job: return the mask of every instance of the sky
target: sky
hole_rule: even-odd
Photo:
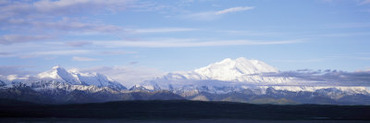
[[[331,69],[347,71],[370,71],[370,0],[227,0],[132,0],[10,0],[0,0],[0,74],[6,75],[17,74],[21,75],[46,71],[57,64],[68,69],[77,68],[86,71],[93,71],[108,74],[114,78],[122,78],[135,81],[173,71],[189,71],[228,58],[244,57],[263,61],[283,71],[302,69]]]

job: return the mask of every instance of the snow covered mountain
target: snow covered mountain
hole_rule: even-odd
[[[277,72],[279,71],[275,68],[261,61],[255,60],[248,60],[242,57],[233,60],[229,58],[222,60],[222,61],[211,64],[205,67],[194,70],[194,72],[206,78],[207,79],[219,80],[224,81],[248,81],[243,79],[246,75],[250,75],[263,73],[270,72]]]
[[[220,101],[224,100],[233,101],[239,101],[243,100],[247,102],[253,102],[254,98],[248,98],[251,97],[286,98],[297,101],[301,103],[319,103],[310,100],[316,98],[324,98],[333,102],[342,99],[360,95],[370,98],[370,88],[363,86],[356,86],[340,85],[334,86],[330,83],[320,81],[320,82],[288,76],[271,76],[281,74],[279,70],[261,61],[255,60],[249,60],[244,58],[230,59],[228,58],[223,60],[195,70],[193,71],[168,73],[167,75],[156,79],[144,82],[135,86],[135,89],[148,90],[169,90],[188,99],[197,100],[209,100]]]
[[[280,71],[275,68],[261,61],[255,60],[249,60],[241,57],[234,60],[228,58],[223,60],[195,70],[193,71],[179,72],[175,72],[169,73],[162,77],[139,84],[148,89],[160,88],[170,90],[176,88],[182,88],[192,86],[206,86],[211,88],[215,87],[219,88],[226,87],[231,87],[235,89],[235,87],[240,87],[243,85],[251,86],[274,85],[297,85],[300,80],[296,78],[288,77],[264,76],[264,74],[271,73],[277,73]]]
[[[80,72],[76,69],[67,70],[59,66],[54,66],[51,70],[37,74],[36,76],[30,76],[30,75],[19,77],[16,75],[12,75],[6,76],[0,75],[0,98],[14,99],[39,103],[55,104],[66,103],[82,103],[101,102],[123,100],[172,100],[183,99],[182,97],[167,91],[146,92],[136,91],[130,91],[123,85],[110,79],[106,76],[98,73],[84,73]]]
[[[262,76],[262,74],[267,73],[275,73],[279,72],[277,69],[261,61],[255,60],[249,60],[242,57],[233,60],[229,58],[223,60],[195,70],[186,72],[178,72],[170,73],[162,78],[170,81],[177,80],[214,80],[232,82],[237,82],[255,84],[280,84],[292,82],[293,78],[281,77],[272,77]]]
[[[42,80],[49,80],[61,82],[73,85],[83,85],[88,86],[105,87],[109,87],[115,89],[121,90],[126,89],[126,88],[117,82],[114,81],[106,76],[99,73],[82,73],[75,69],[68,71],[63,68],[59,66],[54,66],[51,70],[44,72],[38,74],[37,77],[38,78]]]
[[[10,75],[6,77],[4,76],[0,76],[0,89],[6,89],[18,87],[28,87],[36,91],[61,90],[70,92],[78,90],[79,91],[96,92],[103,91],[107,91],[112,92],[126,90],[126,87],[125,87],[119,83],[114,81],[110,79],[104,75],[97,73],[81,73],[76,70],[72,70],[68,71],[63,68],[59,66],[54,66],[51,70],[44,72],[40,73],[36,76],[26,75],[28,76],[19,77],[16,75]]]
[[[76,69],[67,70],[59,66],[55,66],[51,70],[40,73],[34,76],[29,75],[20,77],[16,75],[0,76],[0,98],[13,98],[22,100],[39,102],[50,101],[55,103],[66,102],[93,102],[119,100],[152,99],[182,99],[212,101],[229,101],[255,103],[273,103],[284,104],[291,103],[342,104],[370,104],[370,87],[366,86],[366,76],[370,74],[358,73],[349,73],[334,71],[324,71],[325,73],[305,71],[291,72],[282,72],[271,66],[261,61],[242,58],[232,59],[229,58],[192,71],[178,72],[173,72],[161,77],[139,83],[128,89],[119,83],[112,80],[106,76],[98,73],[84,73],[80,72]],[[353,84],[346,82],[335,82],[351,80],[349,76],[353,76],[360,81]]]

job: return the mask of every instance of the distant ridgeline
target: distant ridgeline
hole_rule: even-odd
[[[261,61],[242,58],[234,59],[226,59],[192,71],[182,72],[174,72],[158,78],[141,82],[132,87],[128,88],[117,82],[110,79],[104,75],[97,73],[83,73],[76,70],[66,70],[58,66],[53,67],[50,71],[43,72],[35,76],[15,77],[17,76],[0,76],[0,98],[12,99],[40,103],[52,104],[75,103],[105,102],[110,101],[133,100],[185,100],[218,101],[224,101],[254,103],[259,104],[263,103],[274,104],[331,104],[366,105],[370,104],[370,90],[368,86],[354,85],[345,85],[333,82],[310,80],[298,77],[290,76],[283,74],[275,68]]]

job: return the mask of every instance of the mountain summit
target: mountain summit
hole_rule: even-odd
[[[195,70],[186,72],[178,72],[170,73],[163,77],[164,79],[171,80],[178,80],[182,79],[191,80],[210,80],[229,81],[233,82],[256,83],[266,83],[264,82],[276,84],[285,82],[289,82],[290,78],[278,77],[266,77],[261,74],[268,73],[275,73],[279,72],[277,69],[261,61],[255,60],[249,60],[243,57],[241,57],[234,60],[229,58],[223,60]]]
[[[86,85],[88,86],[93,85],[97,87],[109,87],[119,89],[126,89],[125,87],[118,83],[110,79],[106,76],[99,73],[82,73],[75,69],[67,71],[67,70],[59,66],[53,66],[51,70],[44,72],[38,74],[37,77],[44,80],[53,80],[55,81],[67,83],[73,85]]]
[[[233,60],[229,58],[222,60],[222,61],[211,64],[205,67],[194,70],[194,72],[209,79],[212,79],[226,81],[239,80],[237,79],[241,78],[246,75],[258,74],[270,72],[277,72],[279,71],[275,68],[261,61],[255,60],[249,60],[243,57],[241,57],[234,60]]]
[[[153,91],[164,90],[168,90],[187,99],[193,100],[214,101],[235,101],[255,103],[297,103],[344,104],[368,104],[366,100],[370,99],[370,91],[368,87],[358,86],[333,86],[332,83],[319,82],[305,79],[304,78],[280,76],[281,72],[275,68],[261,61],[255,60],[251,60],[241,57],[242,58],[232,59],[228,58],[221,61],[210,64],[209,65],[192,71],[178,72],[173,72],[154,80],[146,81],[132,89]]]
[[[64,82],[68,82],[67,83],[76,85],[79,84],[84,84],[80,82],[76,76],[74,76],[66,70],[63,68],[59,66],[53,66],[51,70],[44,72],[38,74],[37,76],[42,79],[49,79],[60,80]]]

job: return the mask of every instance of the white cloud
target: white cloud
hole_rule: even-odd
[[[85,57],[79,57],[75,56],[71,58],[73,59],[71,60],[76,61],[98,61],[101,59],[97,59]]]
[[[35,35],[3,35],[1,36],[0,34],[0,44],[7,44],[20,43],[33,41],[42,40],[49,39],[53,36],[49,36]]]
[[[72,42],[66,42],[65,44],[69,46],[76,47],[82,47],[83,46],[93,44],[91,42],[83,41],[76,41]]]
[[[0,44],[22,43],[26,42],[43,40],[53,35],[53,37],[57,37],[60,35],[65,35],[69,33],[74,33],[78,32],[79,34],[86,33],[110,33],[121,31],[123,29],[119,26],[104,24],[98,21],[89,19],[88,15],[103,12],[111,12],[120,11],[126,9],[133,0],[103,0],[105,1],[97,0],[59,0],[55,1],[47,0],[40,0],[38,1],[17,1],[1,2],[0,13],[0,30],[12,31],[12,35],[0,35]],[[77,17],[73,15],[82,15]]]
[[[90,12],[109,11],[120,10],[125,9],[128,4],[132,2],[132,0],[103,0],[105,1],[97,0],[60,0],[56,1],[46,0],[42,0],[38,1],[22,1],[3,3],[4,6],[0,8],[0,11],[5,14],[9,16],[15,16],[34,15],[32,16],[39,15],[51,15],[53,16],[58,15],[81,14],[81,13]]]
[[[92,52],[89,50],[58,50],[56,51],[40,51],[29,54],[32,55],[66,55],[81,54],[86,54]]]
[[[12,56],[13,54],[14,53],[8,52],[0,52],[0,57]]]
[[[149,28],[147,29],[135,29],[131,30],[132,32],[137,33],[160,33],[175,32],[179,32],[194,31],[198,29],[193,28],[151,28],[151,29]]]
[[[216,11],[201,12],[189,14],[182,17],[189,19],[196,20],[213,20],[218,18],[229,13],[244,11],[251,10],[255,8],[253,7],[249,7],[245,6],[247,7],[235,7],[222,10]]]
[[[60,32],[64,32],[95,33],[108,33],[122,31],[122,28],[118,26],[112,25],[102,24],[91,22],[82,22],[81,20],[68,18],[64,17],[66,18],[59,19],[55,19],[58,21],[51,21],[40,19],[42,20],[36,19],[16,19],[4,20],[3,29],[10,30],[21,31],[31,33],[41,33]]]
[[[290,44],[303,42],[300,40],[294,40],[274,41],[263,41],[243,40],[232,40],[212,41],[208,41],[188,40],[181,39],[177,40],[175,39],[171,39],[169,40],[148,41],[95,41],[94,44],[97,45],[107,47],[150,47],[154,48],[159,47],[200,47],[221,46],[230,46],[251,45],[275,45]]]
[[[101,52],[101,54],[108,55],[120,55],[133,54],[137,54],[137,52],[131,51],[127,51],[117,50],[114,50],[110,51],[105,51]]]
[[[200,12],[198,13],[194,13],[183,16],[181,16],[187,19],[196,20],[213,20],[218,18],[221,17],[214,12]]]
[[[254,36],[275,36],[288,35],[288,33],[280,32],[265,32],[267,31],[263,32],[249,31],[245,30],[218,30],[214,31],[217,32],[235,35],[239,35]]]
[[[97,52],[92,50],[87,49],[84,47],[71,47],[65,44],[65,42],[60,42],[56,41],[54,42],[36,42],[38,43],[32,42],[27,42],[20,44],[4,45],[0,45],[0,57],[10,57],[27,58],[31,58],[43,56],[42,57],[48,56],[47,57],[53,56],[68,55],[77,55],[95,53]]]
[[[215,12],[217,15],[225,14],[234,12],[238,12],[242,11],[251,10],[255,8],[253,7],[232,7],[234,8],[230,8],[222,10]]]

